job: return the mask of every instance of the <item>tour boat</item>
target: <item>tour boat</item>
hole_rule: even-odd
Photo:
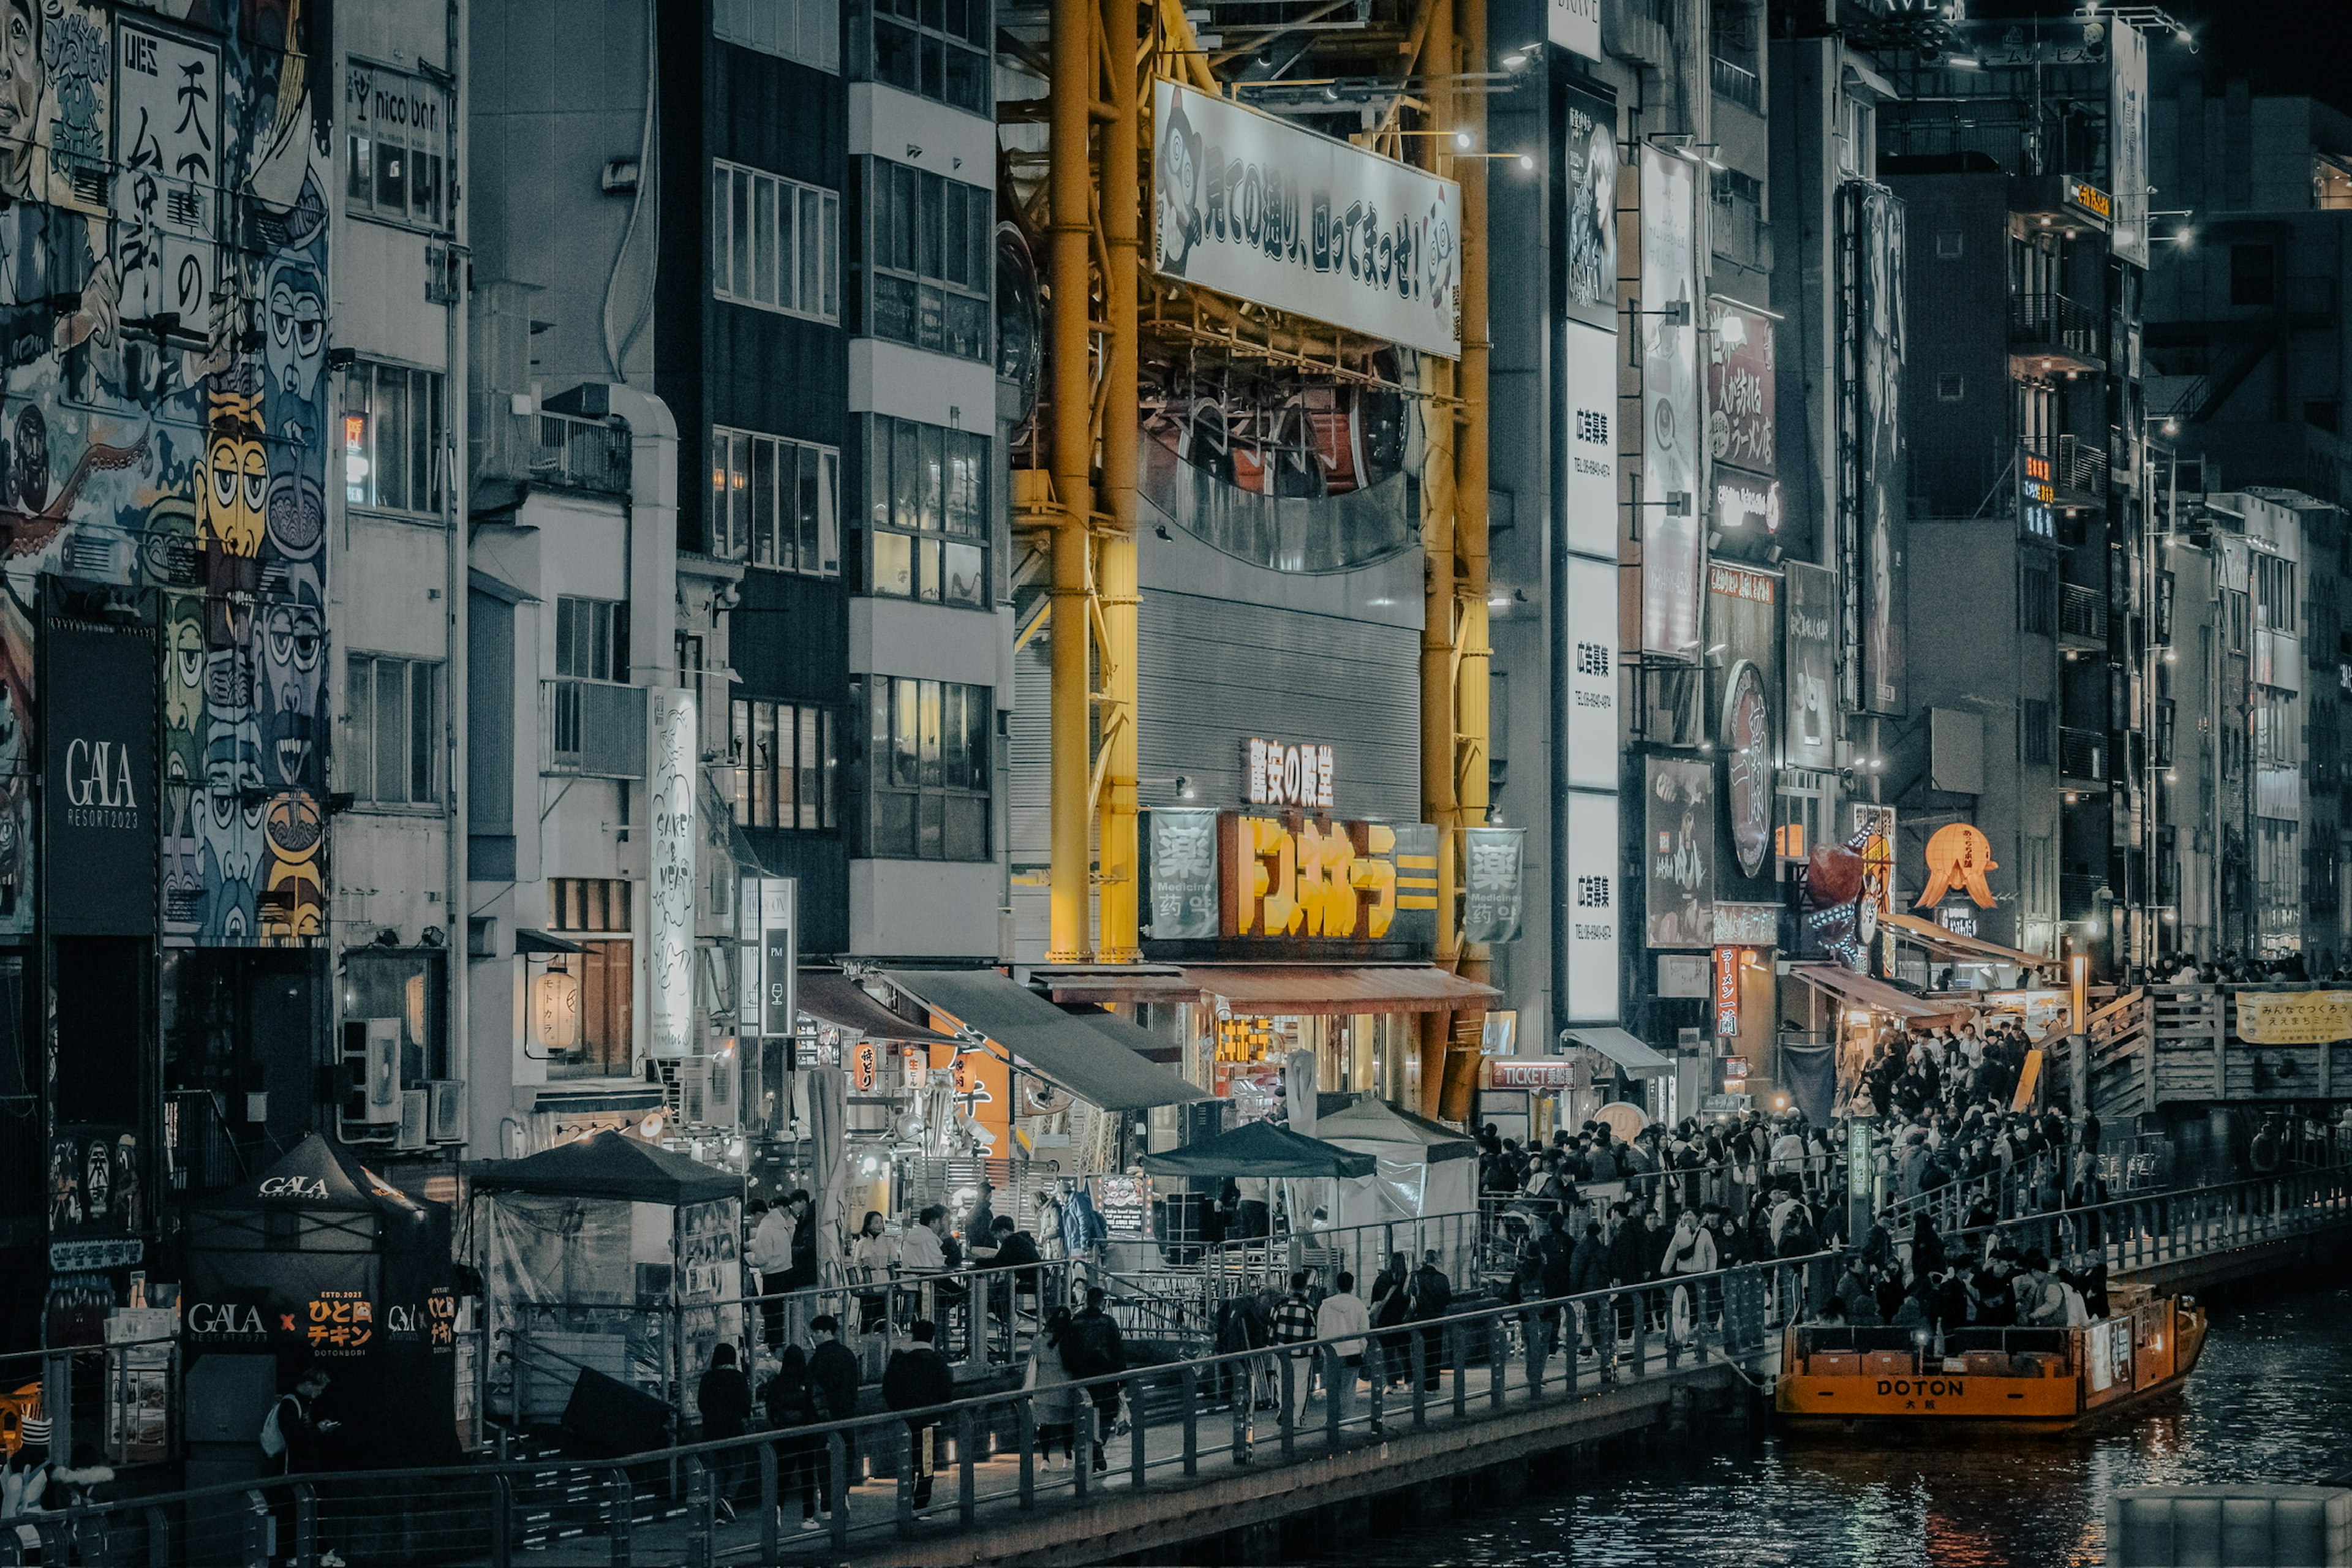
[[[1785,1426],[1799,1431],[1843,1433],[1890,1429],[1914,1433],[2069,1431],[2109,1417],[2174,1389],[2190,1374],[2203,1348],[2208,1318],[2190,1298],[2159,1296],[2147,1288],[2125,1286],[2110,1290],[2111,1315],[2079,1328],[1966,1329],[1937,1337],[1926,1330],[1807,1325],[1787,1330],[1775,1406]]]

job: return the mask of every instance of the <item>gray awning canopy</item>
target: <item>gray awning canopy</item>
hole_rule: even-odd
[[[1137,1047],[1159,1044],[1155,1037],[1109,1014],[1076,1016],[992,970],[887,972],[883,977],[892,985],[1006,1049],[1020,1064],[1080,1099],[1105,1110],[1136,1110],[1203,1099],[1202,1092],[1168,1069],[1143,1059]]]
[[[1617,1064],[1628,1077],[1638,1079],[1654,1079],[1671,1076],[1675,1068],[1673,1062],[1628,1032],[1612,1026],[1590,1026],[1564,1031],[1570,1040],[1591,1048]]]
[[[515,934],[515,951],[520,954],[580,954],[588,951],[582,943],[539,930],[519,929]]]

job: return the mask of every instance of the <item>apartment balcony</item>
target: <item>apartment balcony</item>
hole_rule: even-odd
[[[2108,645],[2106,606],[2104,596],[2095,589],[2072,584],[2061,584],[2058,625],[2060,647],[2070,650],[2104,652]]]
[[[625,496],[630,493],[632,480],[631,434],[624,423],[549,412],[520,414],[500,407],[488,416],[478,477],[527,482],[532,486]]]
[[[1719,101],[1729,101],[1759,115],[1763,112],[1760,76],[1756,70],[1719,56],[1710,56],[1711,83],[1715,98]]]
[[[647,693],[643,687],[589,679],[566,678],[541,681],[541,773],[550,775],[641,779],[646,777]]]
[[[2067,727],[2059,728],[2059,770],[2062,787],[2073,793],[2105,792],[2107,774],[2106,763],[2107,739],[2102,731]]]
[[[2105,371],[2104,315],[2097,310],[2053,291],[2013,295],[2009,305],[2008,340],[2011,374],[2023,378],[2046,378],[2068,373],[2098,374]]]

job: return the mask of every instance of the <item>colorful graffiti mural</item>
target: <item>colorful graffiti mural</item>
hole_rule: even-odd
[[[143,10],[112,9],[83,0],[0,0],[0,932],[32,929],[39,876],[71,877],[73,867],[34,867],[31,800],[40,705],[32,651],[42,576],[52,574],[152,594],[162,626],[162,931],[175,945],[311,944],[325,930],[325,316],[331,137],[310,58],[327,37],[321,0],[152,0]]]

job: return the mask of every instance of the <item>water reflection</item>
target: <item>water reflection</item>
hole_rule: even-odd
[[[2352,1453],[2352,1340],[2337,1331],[2352,1311],[2352,1288],[2339,1280],[2264,1304],[2219,1307],[2201,1366],[2182,1393],[2096,1435],[1865,1448],[1771,1437],[1742,1447],[1662,1444],[1517,1508],[1410,1531],[1382,1533],[1380,1562],[1476,1565],[1554,1564],[1568,1568],[1932,1568],[2100,1564],[2105,1559],[2104,1499],[2117,1486],[2243,1481],[2318,1482],[2342,1471]],[[1360,1550],[1327,1560],[1360,1568]]]

